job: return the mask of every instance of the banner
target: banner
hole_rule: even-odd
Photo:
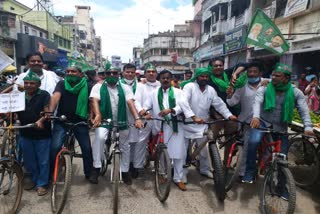
[[[289,46],[285,39],[284,38],[281,32],[271,19],[270,19],[262,10],[258,9],[253,17],[248,33],[247,40],[246,38],[246,43],[249,44],[263,48],[272,52],[278,55],[282,55],[289,50]]]
[[[15,112],[24,111],[25,109],[25,93],[23,92],[19,92],[13,91],[15,92],[0,94],[0,113],[4,113]]]
[[[288,0],[287,3],[285,11],[284,17],[288,17],[289,16],[303,11],[307,9],[308,1],[310,0]]]

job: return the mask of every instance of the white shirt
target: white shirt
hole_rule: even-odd
[[[135,105],[138,112],[140,112],[143,108],[144,104],[149,97],[153,95],[152,94],[160,85],[160,83],[161,82],[157,81],[153,83],[149,82],[144,83],[146,84],[138,83],[136,90],[135,97]]]
[[[209,110],[212,105],[225,119],[229,118],[232,114],[226,105],[223,101],[217,94],[214,88],[208,85],[206,86],[204,91],[202,92],[197,82],[192,82],[185,85],[183,89],[184,93],[189,104],[192,110],[196,116],[205,120],[209,120]],[[184,126],[186,134],[186,138],[202,138],[204,130],[207,128],[207,125],[189,124]]]
[[[47,91],[50,95],[52,95],[56,86],[56,85],[60,80],[59,78],[54,72],[45,70],[46,69],[42,69],[44,75],[40,76],[41,82],[40,89]],[[28,71],[19,75],[16,81],[17,84],[24,86],[24,82],[23,80],[26,75],[27,77],[27,75],[30,70],[30,68]]]
[[[110,97],[112,111],[113,119],[114,122],[117,121],[118,111],[118,103],[119,99],[118,94],[118,84],[121,84],[125,94],[125,98],[127,102],[128,101],[135,98],[130,88],[126,85],[122,84],[118,82],[114,87],[111,87],[111,86],[107,84],[107,89],[109,93]],[[93,86],[93,87],[90,94],[90,98],[94,98],[99,100],[100,102],[100,91],[102,84],[103,83],[98,83]],[[127,107],[127,115],[131,114],[129,111],[128,104]]]

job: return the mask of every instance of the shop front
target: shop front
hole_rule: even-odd
[[[212,59],[218,57],[224,56],[224,44],[211,44],[213,43],[202,46],[195,52],[193,56],[196,63],[201,64],[198,66],[207,66],[208,62]]]

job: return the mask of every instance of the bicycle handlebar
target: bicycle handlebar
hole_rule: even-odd
[[[29,124],[28,124],[21,126],[20,125],[14,126],[0,127],[0,129],[5,129],[3,130],[12,129],[19,129],[32,128],[36,127],[36,124],[35,123],[31,123]]]
[[[67,120],[67,117],[64,115],[59,116],[61,117],[55,116],[51,115],[53,116],[49,116],[49,119],[56,120],[63,123],[68,126],[73,126],[71,127],[82,125],[89,125],[89,122],[82,121],[75,123],[73,123]]]

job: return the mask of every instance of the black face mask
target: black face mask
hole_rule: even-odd
[[[198,85],[202,87],[207,85],[208,84],[208,80],[197,80],[197,83],[200,84]]]

